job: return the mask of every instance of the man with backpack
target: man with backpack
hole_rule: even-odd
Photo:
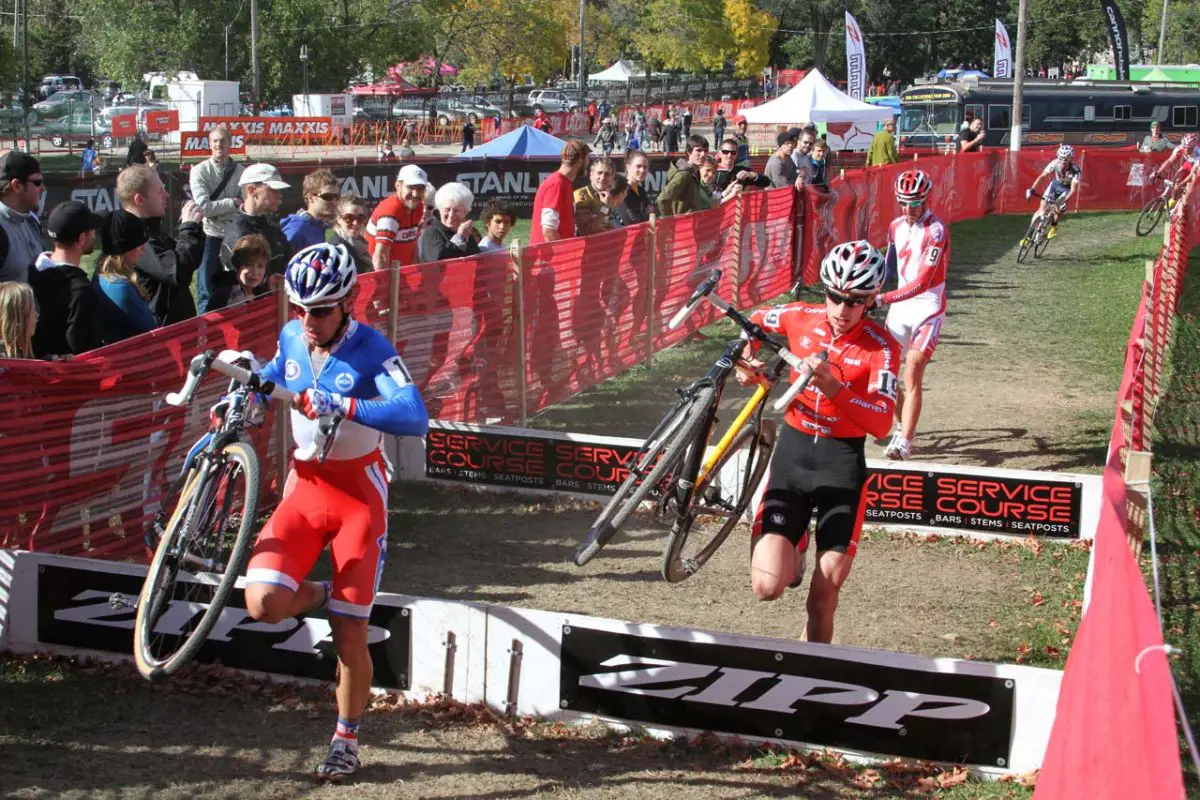
[[[229,130],[222,125],[210,131],[209,140],[212,157],[191,168],[189,179],[192,198],[198,210],[204,214],[202,223],[205,239],[203,254],[198,276],[198,292],[197,303],[200,313],[206,312],[213,276],[221,267],[220,259],[221,245],[230,224],[237,215],[239,200],[239,181],[243,168],[230,158],[231,138]]]

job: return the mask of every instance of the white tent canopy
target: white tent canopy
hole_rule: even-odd
[[[632,62],[625,60],[619,60],[601,72],[588,75],[588,81],[628,83],[631,78],[645,78],[644,70],[637,68]]]
[[[812,122],[859,123],[877,123],[893,118],[892,109],[855,100],[831,84],[819,71],[813,69],[798,84],[776,99],[761,105],[745,109],[740,113],[752,124],[767,124],[790,125]]]

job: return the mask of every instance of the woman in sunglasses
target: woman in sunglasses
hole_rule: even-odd
[[[285,274],[285,291],[297,316],[281,330],[277,354],[260,375],[293,391],[292,428],[299,453],[317,436],[319,421],[338,414],[344,418],[324,462],[295,460],[286,482],[282,500],[258,537],[246,574],[246,608],[255,619],[273,624],[319,608],[327,608],[337,659],[337,725],[326,757],[316,769],[317,779],[339,782],[358,771],[358,729],[370,695],[372,663],[368,647],[368,623],[387,549],[387,466],[382,453],[383,435],[424,436],[429,425],[425,405],[403,362],[386,336],[352,318],[358,271],[345,245],[318,244],[304,249],[291,259]],[[309,582],[308,575],[328,543],[333,567],[332,582]]]
[[[368,245],[363,233],[369,214],[365,199],[355,194],[345,194],[339,200],[332,244],[345,244],[354,259],[359,274],[372,271],[374,267],[370,255]]]
[[[830,643],[839,594],[850,572],[862,526],[866,478],[865,436],[883,436],[890,427],[897,388],[898,344],[885,329],[865,317],[865,312],[884,284],[885,258],[865,240],[836,245],[822,261],[820,275],[826,295],[823,304],[796,303],[755,311],[750,318],[769,332],[786,335],[788,348],[801,357],[813,374],[810,384],[790,405],[769,466],[767,487],[753,524],[750,574],[753,591],[762,600],[776,600],[789,588],[798,588],[803,580],[809,523],[816,511],[816,561],[807,601],[806,641]],[[756,381],[756,374],[739,366],[739,382]],[[760,367],[762,362],[750,361],[749,366]]]

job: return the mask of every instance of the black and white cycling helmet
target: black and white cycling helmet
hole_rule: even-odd
[[[322,243],[304,248],[291,258],[285,274],[286,293],[291,303],[304,308],[330,305],[347,296],[357,280],[357,271],[355,261],[345,245]]]
[[[856,296],[865,296],[873,294],[882,289],[886,276],[885,256],[864,239],[835,245],[821,263],[820,277],[825,288],[847,295]]]
[[[1061,144],[1057,151],[1057,159],[1061,161],[1070,160],[1074,155],[1074,148],[1068,144]]]

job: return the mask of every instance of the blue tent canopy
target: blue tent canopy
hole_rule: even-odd
[[[524,125],[489,142],[454,156],[453,159],[500,158],[515,156],[537,157],[542,156],[559,156],[566,143],[562,140],[528,125]]]

